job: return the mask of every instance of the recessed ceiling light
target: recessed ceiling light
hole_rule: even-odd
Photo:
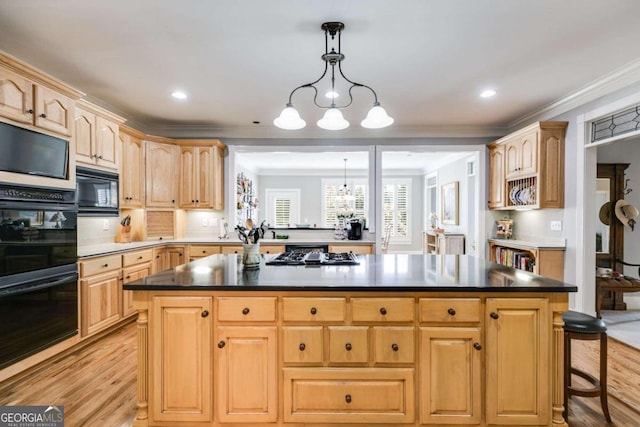
[[[479,95],[483,98],[489,98],[494,96],[495,94],[496,96],[496,91],[491,89],[487,89],[489,90],[485,90]]]
[[[324,95],[328,98],[336,98],[340,95],[337,92],[333,91],[329,91]]]
[[[176,99],[185,99],[187,98],[187,94],[181,91],[175,91],[171,93],[171,96]]]

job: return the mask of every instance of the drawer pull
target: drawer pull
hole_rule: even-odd
[[[139,256],[138,259],[141,260],[143,259],[143,256]]]
[[[32,114],[34,113],[34,110],[32,109],[29,109],[25,111],[27,112],[25,113]]]
[[[242,314],[245,315],[249,314],[250,310],[250,309],[246,307],[242,310]]]
[[[381,309],[380,307],[380,311],[379,309],[381,315],[386,315],[387,313],[387,312],[386,308],[382,307]]]
[[[225,341],[221,341],[217,344],[218,348],[222,349],[226,345]]]
[[[108,267],[108,265],[106,262],[103,266],[104,268]]]
[[[452,316],[455,316],[456,314],[456,313],[455,309],[451,308],[448,309],[448,314]]]
[[[395,343],[394,342],[391,346],[392,350],[395,352],[397,352],[399,350],[399,346]]]
[[[39,115],[41,118],[46,118],[47,117],[46,114],[42,113]]]
[[[312,307],[310,310],[310,312],[313,316],[314,315],[318,312],[317,311],[316,307]]]
[[[208,310],[204,310],[201,314],[201,317],[205,318],[209,315],[209,311]]]
[[[346,393],[345,398],[346,403],[351,403],[352,399],[351,395]]]
[[[474,349],[479,350],[483,349],[482,348],[481,344],[477,342],[476,341],[473,345]]]
[[[300,351],[304,351],[306,347],[307,346],[303,343],[300,343],[299,345],[299,349]]]
[[[490,315],[491,318],[494,319],[498,319],[499,317],[499,315],[497,313],[493,312],[491,312]]]
[[[202,253],[205,254],[206,254],[206,250],[202,250]]]
[[[351,343],[347,343],[345,344],[345,348],[347,351],[351,351],[352,349],[352,345]]]

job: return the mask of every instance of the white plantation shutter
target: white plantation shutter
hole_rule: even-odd
[[[291,222],[291,200],[288,198],[281,198],[277,197],[274,199],[275,211],[275,227],[288,227]]]
[[[356,218],[361,218],[366,217],[366,185],[355,185],[353,190],[353,194],[355,197],[355,205],[354,203],[355,210],[355,214]]]
[[[324,185],[323,190],[323,207],[324,205],[323,214],[323,227],[333,227],[337,223],[336,208],[336,199],[338,186],[334,185]]]
[[[391,229],[391,237],[393,242],[411,242],[409,218],[410,202],[410,179],[386,179],[383,184],[383,226],[384,230]]]
[[[338,220],[336,213],[336,200],[338,189],[344,185],[344,181],[339,179],[321,179],[322,203],[322,215],[323,227],[328,228],[334,227]],[[367,218],[368,214],[367,187],[363,179],[350,179],[347,183],[355,198],[354,205],[354,213],[356,218]]]

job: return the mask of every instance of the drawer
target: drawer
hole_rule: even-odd
[[[134,265],[146,262],[151,262],[153,256],[153,252],[151,248],[146,250],[136,251],[123,254],[122,257],[122,265],[125,267]]]
[[[147,264],[146,266],[136,266],[125,268],[123,268],[122,276],[123,284],[126,284],[145,277],[151,274],[151,264]]]
[[[285,364],[289,363],[302,364],[319,364],[322,362],[323,350],[323,326],[302,326],[300,327],[282,327],[283,341],[283,360]]]
[[[370,322],[412,322],[414,319],[414,300],[411,298],[351,298],[352,314],[352,320],[355,322],[363,321]]]
[[[329,326],[329,363],[338,364],[364,363],[368,362],[368,327],[364,326]]]
[[[373,327],[374,353],[374,362],[382,364],[393,363],[413,363],[415,358],[415,333],[413,327]]]
[[[345,321],[346,301],[344,298],[292,298],[285,297],[283,300],[283,321],[303,321],[307,322],[322,321]]]
[[[91,259],[83,260],[79,262],[79,274],[81,278],[119,269],[122,267],[122,260],[121,255],[115,255],[107,256]]]
[[[444,322],[448,323],[457,322],[479,322],[481,317],[480,310],[481,307],[479,298],[424,298],[419,301],[420,322]]]
[[[283,245],[261,245],[260,248],[260,253],[263,254],[275,254],[283,252],[285,252],[285,246]]]
[[[240,254],[244,251],[243,250],[242,246],[236,246],[222,245],[224,246],[220,246],[220,253],[223,254]]]
[[[369,425],[380,423],[395,425],[414,422],[415,413],[414,402],[414,370],[398,368],[390,369],[376,368],[342,369],[284,368],[284,421],[306,423],[355,423]]]
[[[373,254],[373,245],[356,245],[352,246],[344,245],[329,245],[328,249],[330,253],[331,252],[339,253],[350,252],[357,255],[359,254],[366,255]]]
[[[218,308],[217,312],[219,321],[227,321],[270,322],[276,320],[276,297],[254,297],[248,298],[226,297],[217,298],[218,304]]]
[[[216,254],[220,254],[221,250],[220,246],[200,245],[191,245],[189,251],[190,257],[205,257]]]

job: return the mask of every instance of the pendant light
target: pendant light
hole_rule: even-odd
[[[353,101],[352,91],[355,87],[368,89],[372,94],[374,98],[373,106],[368,113],[365,119],[361,121],[361,126],[371,129],[383,128],[391,125],[395,121],[386,112],[378,101],[376,92],[369,86],[352,81],[345,76],[341,68],[341,63],[345,57],[341,50],[341,33],[344,28],[343,22],[325,22],[320,26],[325,33],[325,53],[321,56],[325,64],[325,69],[321,76],[315,81],[298,86],[290,93],[288,102],[285,109],[281,113],[273,122],[275,126],[287,130],[296,130],[305,127],[306,123],[300,116],[293,106],[292,101],[293,94],[300,88],[312,88],[314,92],[314,104],[319,108],[326,110],[322,118],[316,122],[319,127],[328,130],[341,130],[348,127],[349,123],[343,116],[341,110],[350,106]],[[318,90],[317,85],[327,74],[331,66],[331,89],[328,95],[331,99],[331,104],[327,106],[318,103]],[[335,89],[336,65],[339,74],[348,84],[348,101],[343,105],[335,105],[337,93]],[[334,42],[337,36],[337,52],[335,46],[329,50],[329,38]]]

